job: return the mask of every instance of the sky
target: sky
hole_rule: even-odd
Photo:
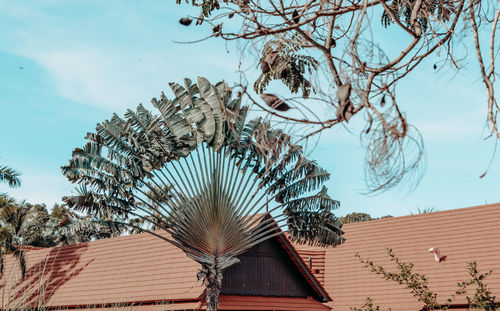
[[[220,39],[207,40],[194,44],[180,44],[173,42],[195,40],[206,34],[181,26],[177,19],[195,11],[187,5],[179,6],[173,1],[96,1],[92,0],[80,1],[0,1],[0,165],[8,165],[22,172],[22,187],[12,190],[0,184],[0,192],[7,192],[16,199],[51,205],[61,202],[61,197],[73,193],[74,186],[61,175],[60,167],[67,163],[73,149],[83,145],[85,134],[94,129],[97,123],[109,118],[114,113],[121,114],[140,103],[149,104],[150,99],[169,89],[168,82],[203,76],[214,82],[223,80],[237,82],[238,50]],[[450,70],[432,71],[432,59],[400,83],[397,96],[408,120],[419,129],[424,139],[426,154],[426,170],[417,188],[410,192],[404,186],[376,195],[366,195],[363,171],[364,151],[359,141],[356,120],[351,126],[352,134],[341,128],[332,129],[321,136],[318,146],[311,152],[311,156],[333,175],[328,185],[331,196],[341,202],[338,216],[353,212],[365,212],[377,217],[390,214],[396,216],[405,215],[426,208],[445,210],[489,203],[500,202],[500,155],[494,156],[487,176],[479,178],[488,166],[495,150],[494,139],[484,140],[487,135],[485,89],[479,77],[475,59],[470,56],[466,69],[457,74]]]

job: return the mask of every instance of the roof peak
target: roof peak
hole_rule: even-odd
[[[404,219],[422,217],[428,217],[437,215],[448,214],[452,214],[464,212],[467,212],[471,210],[479,209],[500,208],[500,202],[496,202],[498,203],[494,203],[478,205],[444,210],[432,212],[419,214],[414,214],[401,216],[387,217],[389,218],[373,219],[373,220],[350,223],[343,224],[344,229],[347,225],[347,227],[366,224],[368,223],[372,224],[375,222],[379,223],[380,222],[387,222],[396,221]]]

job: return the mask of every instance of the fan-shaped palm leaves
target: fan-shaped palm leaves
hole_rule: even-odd
[[[289,136],[279,129],[272,129],[269,124],[260,119],[246,120],[248,108],[241,105],[239,98],[232,99],[231,91],[225,83],[212,84],[202,77],[194,84],[186,78],[184,85],[170,84],[176,98],[170,100],[164,95],[151,101],[159,113],[153,114],[141,105],[134,111],[128,109],[124,119],[116,115],[97,125],[96,132],[87,134],[87,144],[81,149],[76,147],[67,166],[61,168],[69,181],[80,184],[79,195],[63,198],[69,206],[101,216],[111,215],[125,224],[130,216],[139,218],[167,231],[171,237],[157,236],[179,247],[191,258],[203,265],[199,277],[204,279],[207,289],[207,310],[217,310],[219,292],[222,285],[222,271],[238,261],[237,256],[262,241],[280,233],[275,224],[286,226],[293,241],[323,245],[336,245],[343,242],[341,225],[331,211],[338,207],[338,202],[332,199],[322,185],[331,175],[303,156],[301,147],[293,144]],[[274,218],[263,217],[268,213],[272,214]]]

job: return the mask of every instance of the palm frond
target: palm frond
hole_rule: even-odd
[[[11,187],[19,187],[21,184],[21,178],[20,180],[21,173],[12,168],[9,167],[4,165],[5,166],[0,166],[0,182],[5,182]]]
[[[434,207],[430,206],[430,207],[423,208],[417,207],[417,211],[414,213],[415,212],[410,212],[411,215],[420,214],[424,214],[437,212],[440,210]]]
[[[2,256],[0,266],[0,274],[4,273],[3,272],[4,266],[4,260],[3,255],[12,254],[16,258],[21,270],[22,276],[24,278],[26,270],[26,264],[24,254],[22,250],[15,247],[13,241],[14,243],[14,236],[12,233],[12,231],[5,227],[0,227],[0,252]]]
[[[26,274],[26,263],[25,256],[24,252],[20,249],[17,248],[11,244],[6,245],[8,246],[9,253],[11,253],[16,259],[21,271],[21,275],[23,279],[24,278]]]
[[[270,123],[258,118],[246,122],[248,107],[241,106],[241,99],[232,99],[231,89],[223,82],[213,85],[205,78],[198,78],[197,84],[186,78],[183,86],[173,83],[169,85],[176,98],[170,100],[163,94],[151,102],[158,112],[153,114],[141,105],[134,111],[128,110],[123,118],[116,115],[98,125],[95,132],[87,134],[88,142],[83,149],[75,148],[69,163],[61,169],[71,182],[79,184],[78,195],[63,198],[69,207],[87,212],[93,217],[111,219],[122,225],[151,232],[145,224],[150,223],[150,228],[163,229],[171,235],[166,240],[183,250],[191,258],[201,264],[208,278],[237,262],[237,256],[264,240],[280,233],[279,227],[289,230],[291,238],[298,243],[311,243],[324,246],[343,243],[341,225],[332,212],[340,203],[332,199],[323,185],[331,176],[313,161],[306,159],[300,146],[293,144],[288,134],[278,129],[271,128]],[[276,221],[268,219],[270,212]]]

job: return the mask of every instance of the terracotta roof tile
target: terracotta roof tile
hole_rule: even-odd
[[[255,311],[260,310],[305,311],[329,311],[331,308],[315,300],[302,298],[249,296],[224,295],[219,296],[219,310],[253,310]],[[154,311],[177,310],[206,310],[206,306],[200,302],[187,302],[180,301],[169,303],[156,303],[125,305],[115,305],[103,307],[90,307],[80,306],[79,310],[106,311],[124,311],[128,310],[139,311]]]
[[[318,250],[298,249],[297,251],[313,274],[318,280],[323,286],[324,284],[325,262],[325,256],[326,250]]]
[[[423,306],[406,289],[401,286],[382,279],[362,266],[355,256],[357,252],[364,258],[368,258],[390,270],[395,270],[387,254],[387,248],[391,248],[402,261],[415,263],[414,271],[427,275],[430,289],[438,292],[438,298],[443,302],[457,289],[456,282],[468,280],[466,262],[477,260],[480,271],[486,272],[491,269],[495,272],[487,278],[486,282],[496,295],[500,296],[500,225],[500,203],[480,206],[425,214],[391,218],[344,225],[346,243],[337,247],[326,249],[325,260],[324,286],[334,301],[327,304],[334,310],[347,310],[351,307],[359,307],[363,305],[366,297],[373,297],[374,303],[386,309],[390,307],[394,310],[419,310]],[[438,264],[427,250],[431,247],[438,247],[443,255],[449,256],[444,262]],[[308,252],[324,250],[320,247],[296,246],[305,261]],[[465,303],[464,297],[460,297],[456,302]]]
[[[158,303],[168,310],[182,310],[197,307],[204,308],[200,304],[205,288],[195,279],[200,266],[189,258],[178,248],[156,237],[145,233],[130,236],[126,236],[61,247],[26,250],[27,274],[23,280],[18,279],[19,271],[11,256],[7,256],[5,274],[0,285],[2,292],[7,293],[4,301],[4,307],[41,305],[52,307],[75,308],[98,307],[103,310],[122,305],[129,309],[132,304],[134,310],[156,310]],[[261,297],[250,297],[226,296],[220,301],[223,308],[237,310],[237,306],[251,305],[252,310],[258,310],[263,306],[269,307],[274,304],[282,310],[290,310],[296,305],[306,310],[329,310],[329,308],[316,301],[308,299]],[[291,260],[303,274],[307,281],[320,296],[329,301],[328,295],[304,264],[290,242],[283,236],[277,236],[279,243],[290,256]],[[160,235],[167,236],[164,231],[157,231]]]
[[[386,249],[391,247],[401,260],[414,263],[416,271],[428,275],[430,288],[436,291],[443,300],[455,291],[457,281],[467,280],[466,262],[476,260],[481,271],[494,270],[493,274],[486,280],[495,295],[500,295],[500,225],[500,204],[482,206],[427,214],[384,219],[345,225],[346,244],[329,249],[294,245],[308,266],[308,257],[312,259],[313,282],[317,279],[326,289],[334,300],[326,305],[336,310],[348,310],[352,306],[363,306],[366,297],[372,297],[375,303],[384,308],[390,307],[394,310],[419,310],[422,306],[407,290],[368,271],[354,256],[358,252],[365,258],[369,258],[389,269],[394,268],[388,258]],[[26,251],[28,267],[27,277],[23,280],[16,279],[14,275],[19,270],[10,257],[6,259],[6,271],[0,288],[11,302],[10,306],[36,305],[41,295],[45,300],[44,305],[57,306],[81,306],[101,304],[100,310],[110,310],[109,305],[133,302],[134,310],[178,310],[204,308],[199,302],[204,288],[195,280],[199,265],[189,259],[182,251],[158,238],[144,233],[64,247]],[[221,309],[241,310],[245,309],[264,310],[272,306],[278,310],[325,310],[326,306],[309,299],[248,296],[221,296]],[[436,263],[428,251],[429,247],[438,247],[448,258],[444,263]],[[465,302],[462,297],[457,303]]]
[[[196,274],[200,265],[189,259],[182,251],[160,239],[145,233],[132,236],[127,236],[62,247],[26,251],[27,271],[26,278],[17,282],[17,286],[13,286],[20,270],[12,262],[12,258],[7,258],[6,267],[11,267],[4,273],[5,284],[0,285],[9,297],[4,301],[10,301],[10,305],[34,305],[40,301],[40,295],[45,301],[45,305],[60,306],[117,303],[134,301],[137,305],[144,301],[167,300],[198,300],[204,289],[197,281]]]

